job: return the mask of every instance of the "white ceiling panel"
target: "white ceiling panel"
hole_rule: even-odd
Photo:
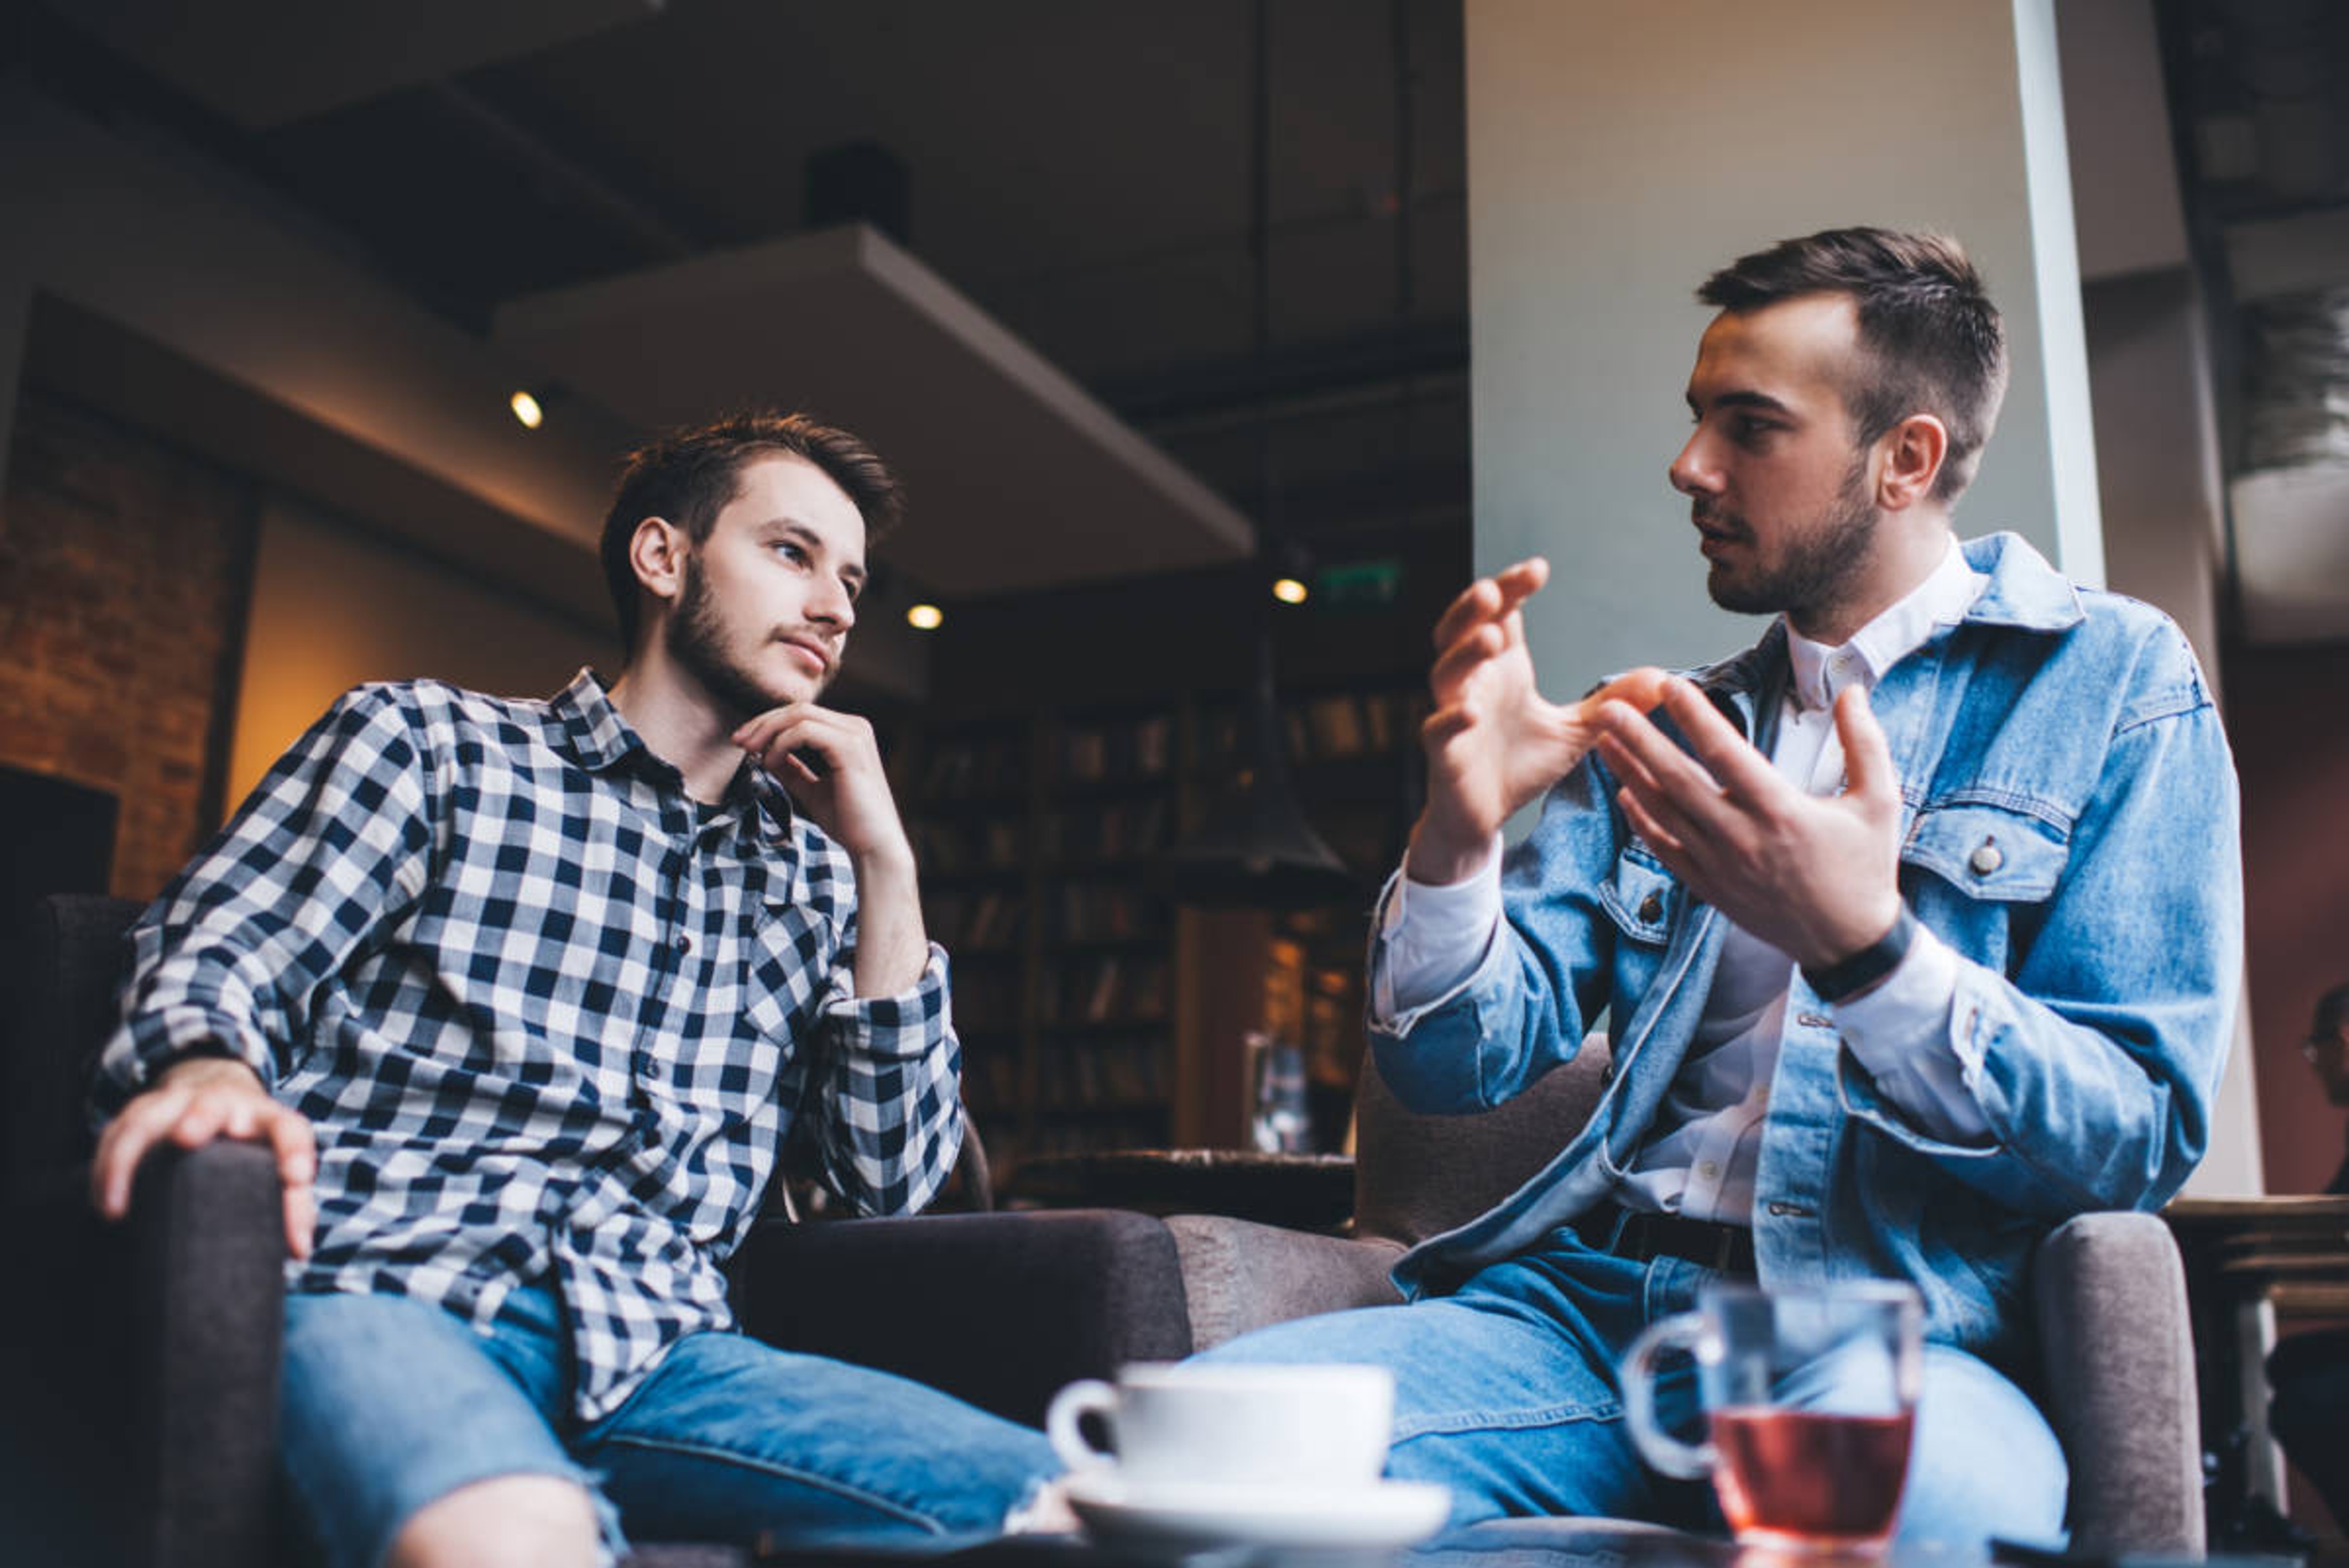
[[[497,310],[492,335],[500,347],[626,419],[649,428],[695,422],[746,403],[806,410],[862,434],[899,473],[908,489],[908,521],[885,551],[893,566],[953,598],[1224,563],[1252,553],[1255,530],[1233,507],[906,252],[868,228],[853,226],[731,250],[512,302]]]

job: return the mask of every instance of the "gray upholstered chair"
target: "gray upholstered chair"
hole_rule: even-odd
[[[129,1223],[100,1224],[86,1197],[89,1138],[81,1108],[92,1061],[109,1026],[127,954],[122,934],[140,907],[114,898],[49,898],[9,947],[10,1001],[0,1104],[0,1213],[12,1248],[0,1302],[0,1561],[156,1568],[251,1568],[284,1558],[274,1485],[284,1250],[274,1163],[260,1147],[232,1143],[157,1156],[141,1171]],[[735,1260],[734,1282],[745,1327],[773,1343],[898,1371],[1032,1425],[1057,1387],[1132,1360],[1180,1357],[1191,1349],[1175,1246],[1159,1220],[1137,1213],[1076,1211],[761,1224]],[[638,1544],[629,1568],[741,1568],[747,1553],[726,1546]]]
[[[2206,1538],[2193,1349],[2180,1258],[2167,1225],[2152,1213],[2085,1214],[2056,1229],[2038,1248],[2033,1285],[2045,1374],[2039,1396],[2064,1444],[2073,1470],[2071,1524],[2076,1546],[2199,1556]],[[1174,1215],[1166,1220],[1181,1253],[1194,1344],[1204,1349],[1253,1328],[1309,1314],[1399,1301],[1386,1272],[1408,1245],[1466,1221],[1528,1179],[1592,1111],[1609,1063],[1603,1038],[1503,1108],[1470,1117],[1418,1116],[1402,1109],[1366,1062],[1357,1108],[1356,1207],[1350,1235],[1310,1234],[1225,1215]]]

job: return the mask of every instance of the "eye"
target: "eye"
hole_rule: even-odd
[[[795,565],[803,566],[808,565],[809,557],[804,548],[795,542],[787,539],[776,541],[772,546],[782,557]]]
[[[1741,413],[1731,420],[1731,433],[1733,440],[1744,445],[1754,446],[1760,444],[1781,428],[1776,422]]]

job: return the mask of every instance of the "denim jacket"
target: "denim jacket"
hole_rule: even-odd
[[[1795,971],[1764,1127],[1754,1208],[1757,1270],[1764,1285],[1902,1277],[1924,1293],[1929,1336],[2002,1360],[2024,1348],[2019,1305],[2032,1248],[2054,1223],[2088,1210],[2156,1208],[2174,1194],[2200,1157],[2234,1016],[2242,940],[2237,787],[2223,729],[2189,644],[2159,612],[2118,596],[2074,587],[2017,535],[1996,535],[1965,545],[1968,563],[1991,579],[1966,616],[1887,671],[1871,697],[1902,782],[1899,886],[1909,906],[1959,957],[1948,1043],[1991,1131],[1982,1142],[1948,1142],[1906,1118],[1838,1038],[1830,1006]],[[1480,968],[1452,993],[1371,1034],[1381,1075],[1402,1102],[1418,1111],[1467,1113],[1497,1105],[1572,1054],[1604,1012],[1615,1058],[1593,1117],[1538,1174],[1489,1212],[1406,1253],[1395,1277],[1411,1296],[1448,1289],[1479,1267],[1531,1248],[1609,1192],[1635,1160],[1703,1010],[1726,928],[1630,830],[1595,753],[1552,789],[1535,831],[1504,865],[1505,928]],[[1789,671],[1782,622],[1747,652],[1692,677],[1769,753]]]

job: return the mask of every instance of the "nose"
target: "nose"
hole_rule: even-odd
[[[1712,459],[1708,431],[1702,425],[1694,431],[1668,468],[1668,479],[1674,489],[1692,497],[1717,494],[1723,489],[1718,466]]]
[[[854,600],[843,585],[833,578],[826,577],[809,601],[805,611],[811,620],[844,633],[854,625],[855,618]]]

